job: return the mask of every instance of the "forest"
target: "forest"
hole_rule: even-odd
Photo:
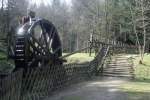
[[[28,10],[32,10],[36,12],[36,17],[39,17],[47,19],[53,23],[56,27],[59,32],[63,46],[63,52],[71,52],[82,48],[87,46],[87,42],[89,39],[91,34],[95,35],[99,40],[114,40],[129,44],[130,45],[138,45],[141,56],[145,53],[149,46],[149,31],[150,24],[149,20],[150,14],[149,15],[150,5],[149,7],[150,1],[148,0],[69,0],[51,0],[43,2],[38,1],[34,0],[1,0],[0,20],[0,33],[1,41],[9,38],[9,36],[15,33],[19,25],[19,21],[21,17],[27,15]],[[2,47],[6,45],[6,44],[1,43]]]
[[[149,92],[150,94],[150,54],[150,0],[0,0],[0,100],[76,100],[100,100],[150,100]],[[53,99],[53,97],[56,92],[56,99]],[[69,92],[65,90],[66,86]]]

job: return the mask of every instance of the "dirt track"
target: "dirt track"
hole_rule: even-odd
[[[50,97],[49,97],[45,100],[129,100],[127,94],[123,92],[120,91],[118,87],[122,84],[126,83],[128,80],[124,78],[122,79],[123,78],[108,77],[104,77],[102,78],[96,78],[91,81],[86,82],[82,83],[72,86],[65,90],[60,92],[56,95],[54,95]]]

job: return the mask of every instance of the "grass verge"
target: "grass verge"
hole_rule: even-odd
[[[66,58],[67,62],[67,64],[74,63],[80,63],[89,62],[93,60],[95,56],[94,52],[90,57],[89,54],[90,53],[77,53],[75,54],[70,56]],[[65,53],[62,55],[66,55],[68,53]]]
[[[120,87],[121,91],[125,92],[125,94],[126,92],[128,96],[128,100],[150,100],[150,94],[149,96],[150,92],[150,56],[149,54],[145,54],[145,55],[144,59],[143,64],[139,64],[139,59],[141,58],[137,57],[134,57],[133,64],[134,62],[134,68],[135,72],[134,70],[135,79],[133,81],[129,82],[126,83],[121,85]]]
[[[149,80],[150,78],[150,54],[145,54],[143,62],[143,64],[139,64],[139,62],[140,58],[138,57],[137,56],[134,61],[134,65],[135,73],[134,71],[135,75],[135,79],[144,80]]]

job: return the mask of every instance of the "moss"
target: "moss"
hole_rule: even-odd
[[[148,55],[146,54],[145,56],[142,64],[139,64],[139,59],[141,58],[137,57],[135,58],[134,63],[134,68],[135,72],[134,72],[136,80],[137,79],[142,79],[147,80],[145,79],[150,79],[150,55]]]
[[[94,53],[90,56],[89,57],[89,53],[77,53],[75,54],[70,56],[66,58],[68,64],[69,63],[80,63],[89,62],[93,60],[95,55]],[[63,54],[64,55],[67,53]]]
[[[14,66],[13,61],[9,60],[8,62],[7,58],[7,54],[6,54],[2,52],[0,52],[0,73],[11,73],[14,68]]]
[[[0,61],[0,73],[11,73],[15,66],[11,63],[7,61]]]

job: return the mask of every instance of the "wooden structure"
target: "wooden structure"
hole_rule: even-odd
[[[118,46],[112,46],[103,44],[99,49],[97,54],[94,59],[90,62],[81,64],[77,64],[59,65],[49,65],[41,67],[29,68],[27,70],[25,75],[23,77],[23,71],[21,70],[19,70],[9,75],[0,78],[0,100],[39,100],[49,95],[55,91],[66,87],[67,86],[86,80],[91,78],[92,76],[99,75],[103,72],[103,67],[108,59],[109,55],[115,53],[123,53],[131,51],[136,51],[136,48],[134,47],[130,47],[130,51],[127,46],[122,46],[116,45]]]

